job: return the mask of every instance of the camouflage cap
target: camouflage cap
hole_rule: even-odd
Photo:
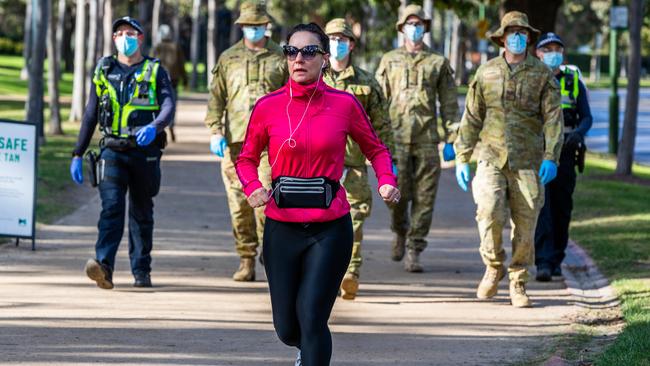
[[[330,35],[340,33],[354,41],[356,41],[356,38],[349,24],[342,18],[336,18],[331,20],[326,24],[325,29],[325,34]]]
[[[243,24],[260,25],[270,23],[270,19],[266,12],[265,6],[258,2],[251,1],[247,1],[241,4],[240,11],[240,15],[234,24]]]
[[[530,43],[533,44],[541,32],[529,25],[528,19],[527,15],[521,12],[517,11],[512,11],[505,14],[501,20],[501,24],[499,28],[493,32],[491,32],[488,36],[492,41],[501,47],[504,47],[503,43],[500,39],[505,33],[506,28],[516,26],[526,28],[530,31]]]
[[[402,32],[402,26],[405,24],[408,17],[414,15],[421,19],[425,26],[425,32],[430,31],[431,19],[427,17],[422,7],[418,5],[412,4],[406,7],[403,12],[395,26],[397,31]]]

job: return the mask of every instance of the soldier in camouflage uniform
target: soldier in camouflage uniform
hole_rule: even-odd
[[[404,269],[410,272],[423,272],[418,257],[428,244],[425,239],[429,232],[432,220],[433,210],[441,170],[438,145],[442,141],[446,142],[442,157],[447,161],[455,158],[453,144],[458,124],[457,90],[453,76],[453,71],[447,59],[433,52],[424,44],[422,39],[425,32],[429,31],[431,21],[427,18],[419,5],[408,5],[396,25],[397,30],[404,33],[405,45],[384,55],[379,65],[376,76],[389,103],[389,115],[396,145],[393,154],[397,163],[398,183],[403,195],[400,202],[391,206],[391,228],[395,235],[392,250],[392,260],[402,261],[406,245],[408,251]],[[440,101],[443,136],[438,133],[438,116],[436,108],[436,101]],[[411,203],[409,219],[409,203]]]
[[[372,74],[351,64],[351,53],[354,49],[356,39],[350,27],[342,17],[329,21],[325,28],[325,32],[330,38],[330,61],[331,67],[323,78],[327,84],[338,89],[347,91],[355,95],[367,113],[373,126],[381,139],[388,148],[393,152],[393,139],[385,101],[380,87]],[[361,246],[363,235],[362,227],[365,220],[370,214],[372,202],[372,195],[368,179],[366,160],[359,147],[352,139],[348,138],[345,161],[344,173],[341,182],[347,191],[347,198],[350,203],[354,234],[354,241],[351,260],[348,269],[341,286],[342,298],[351,300],[355,298],[358,288],[359,271],[362,263]]]
[[[222,176],[226,190],[237,251],[240,257],[240,266],[233,276],[235,281],[255,281],[255,258],[257,254],[257,248],[263,237],[264,217],[262,208],[254,209],[248,204],[235,170],[234,164],[241,150],[252,109],[257,99],[281,87],[286,83],[288,76],[287,64],[280,47],[264,35],[270,20],[262,5],[251,2],[244,2],[241,6],[240,16],[235,23],[241,25],[245,38],[222,53],[212,73],[211,92],[205,123],[212,133],[210,148],[218,156],[222,158],[221,166]],[[268,159],[265,155],[260,162],[259,173],[260,179],[266,186],[270,186],[270,170]]]
[[[528,267],[534,255],[534,235],[537,217],[544,201],[544,185],[554,178],[562,145],[563,118],[560,103],[560,88],[549,68],[526,50],[540,32],[530,26],[525,13],[509,12],[502,18],[501,27],[489,36],[498,45],[505,48],[505,52],[480,67],[470,85],[455,147],[457,153],[456,172],[458,183],[466,191],[470,173],[469,162],[475,146],[479,141],[478,166],[472,189],[477,208],[476,218],[481,239],[480,253],[487,270],[477,290],[477,298],[492,298],[497,292],[499,282],[505,275],[504,264],[506,257],[502,244],[502,231],[505,226],[509,208],[512,225],[512,259],[508,270],[512,306],[529,307],[531,302],[525,291],[525,284],[528,279]]]

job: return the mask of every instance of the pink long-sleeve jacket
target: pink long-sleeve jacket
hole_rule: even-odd
[[[256,104],[252,112],[245,140],[240,154],[236,162],[236,169],[245,194],[249,196],[263,185],[258,178],[258,168],[262,151],[268,147],[269,161],[273,180],[282,175],[305,178],[324,176],[338,182],[343,174],[346,141],[348,134],[358,143],[362,151],[372,164],[380,187],[385,184],[397,187],[396,178],[392,171],[391,157],[387,148],[377,136],[364,110],[353,95],[327,86],[322,80],[309,85],[301,85],[291,81],[282,88],[261,98]],[[337,219],[348,213],[350,209],[345,190],[341,186],[328,209],[278,208],[272,197],[266,206],[265,214],[276,221],[305,223],[314,222],[324,222]],[[308,102],[313,93],[313,97],[307,110]],[[287,117],[287,104],[291,125]],[[288,140],[291,134],[293,130],[292,141]],[[304,112],[304,120],[299,124]]]

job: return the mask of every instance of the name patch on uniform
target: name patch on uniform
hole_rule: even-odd
[[[501,73],[497,71],[489,71],[484,74],[483,73],[483,78],[487,80],[492,80],[501,79]]]

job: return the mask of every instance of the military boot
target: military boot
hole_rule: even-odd
[[[405,252],[405,248],[406,238],[405,236],[400,234],[396,234],[392,243],[392,247],[391,258],[394,261],[400,261],[403,259]]]
[[[526,293],[525,282],[521,281],[517,281],[511,280],[509,289],[511,302],[514,307],[522,308],[527,307],[531,307],[532,303],[530,299]]]
[[[404,267],[407,272],[418,273],[423,272],[423,268],[419,261],[419,257],[420,253],[414,249],[408,249],[408,251],[404,265]]]
[[[241,258],[239,267],[237,271],[233,275],[233,280],[238,281],[243,281],[248,282],[255,281],[255,258]]]
[[[487,299],[492,297],[496,295],[498,288],[499,281],[503,279],[506,272],[503,266],[496,267],[492,266],[486,266],[486,270],[484,275],[478,287],[476,296],[480,299]]]
[[[352,272],[348,272],[343,279],[341,286],[341,297],[346,300],[354,300],[358,291],[359,284],[358,279],[358,275]]]

